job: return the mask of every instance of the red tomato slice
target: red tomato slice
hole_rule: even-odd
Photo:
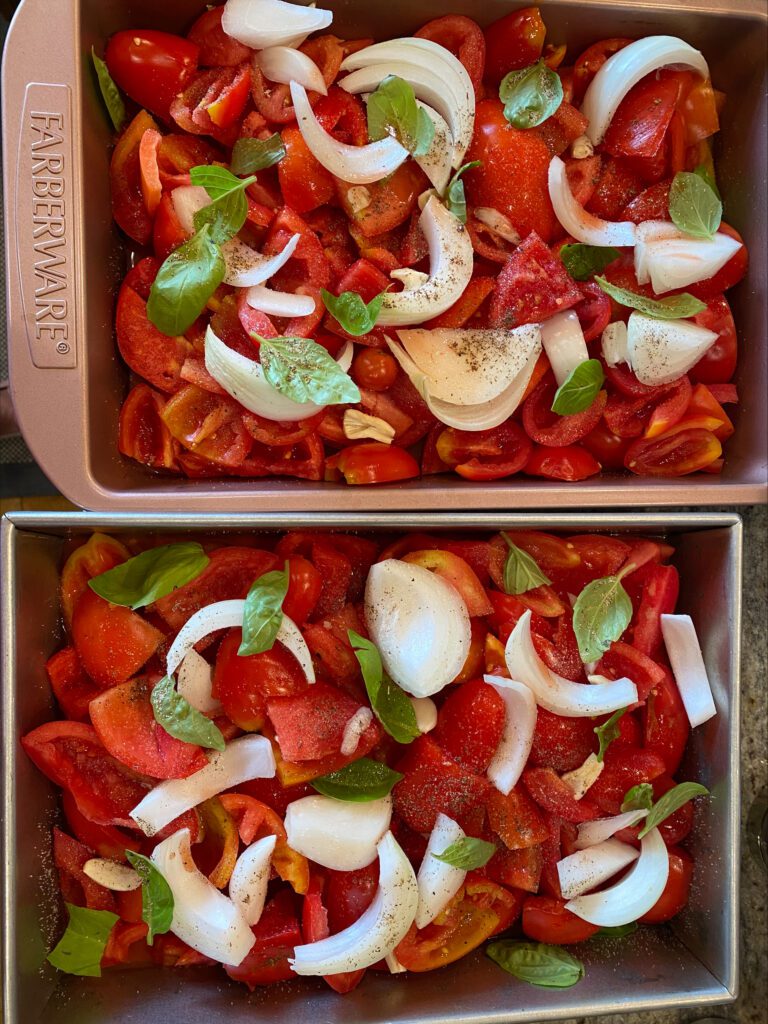
[[[129,367],[155,387],[166,392],[174,392],[179,384],[181,367],[190,347],[183,337],[170,337],[154,326],[147,316],[147,304],[134,289],[124,282],[119,293],[116,317],[116,329],[118,348],[123,359]]]
[[[639,597],[634,618],[632,645],[640,652],[654,659],[658,658],[662,649],[661,615],[674,613],[679,591],[679,575],[674,566],[650,564],[629,577],[625,582],[626,586],[635,576],[639,577],[634,586],[639,589]]]
[[[348,484],[359,485],[387,483],[419,476],[419,465],[409,453],[397,445],[389,445],[379,442],[365,442],[348,446],[338,455],[327,461],[326,465],[338,469]]]
[[[245,959],[237,967],[225,966],[228,975],[234,980],[243,982],[253,991],[255,987],[291,979],[295,976],[287,959],[293,956],[294,946],[302,944],[302,936],[294,910],[293,898],[290,890],[283,889],[267,903],[259,921],[252,929],[255,941]]]
[[[546,30],[538,7],[528,7],[513,12],[491,23],[485,30],[486,52],[486,78],[495,87],[509,71],[524,68],[534,64],[541,55],[545,41]]]
[[[664,433],[681,421],[689,407],[692,395],[692,389],[688,376],[682,376],[670,389],[658,405],[654,408],[643,435],[646,439],[656,437]]]
[[[538,323],[581,302],[583,297],[581,291],[567,273],[559,259],[555,257],[536,232],[531,232],[514,252],[502,269],[492,296],[489,313],[489,322],[492,327],[512,328],[528,323]]]
[[[439,712],[437,725],[434,731],[434,740],[455,760],[477,774],[482,774],[486,771],[502,737],[506,717],[504,701],[495,689],[481,680],[474,680],[452,690]]]
[[[118,434],[118,450],[124,455],[155,469],[176,469],[176,448],[173,437],[163,421],[162,414],[165,407],[165,399],[145,384],[140,384],[132,388],[125,400],[120,412]],[[190,361],[186,359],[184,366]]]
[[[705,384],[729,382],[735,372],[738,348],[736,329],[728,301],[723,295],[717,295],[709,300],[707,309],[695,317],[694,321],[697,325],[718,333],[718,338],[690,372],[691,379]]]
[[[643,747],[661,758],[667,772],[671,775],[677,771],[684,752],[690,731],[689,721],[676,683],[669,670],[664,669],[663,677],[648,694],[645,707],[642,712],[643,730]]]
[[[328,870],[325,892],[329,923],[333,935],[354,923],[368,907],[374,898],[378,882],[378,863],[376,859],[372,864],[364,868],[347,872]]]
[[[75,605],[87,588],[88,580],[115,567],[128,559],[130,554],[126,547],[116,539],[100,533],[94,533],[85,544],[80,545],[68,558],[61,572],[60,594],[62,609],[67,626],[71,626],[72,617]]]
[[[528,768],[523,772],[522,781],[531,796],[538,805],[549,813],[574,823],[597,819],[600,815],[600,810],[590,797],[576,800],[571,789],[560,778],[552,768],[535,767]]]
[[[722,452],[722,445],[716,436],[708,430],[699,428],[685,428],[676,433],[673,427],[673,431],[654,439],[637,439],[628,449],[625,456],[625,466],[635,474],[651,476],[683,476],[704,469],[718,459]]]
[[[82,665],[89,676],[102,687],[123,683],[141,669],[157,649],[163,639],[163,634],[139,614],[126,607],[109,604],[88,587],[79,599],[74,611],[72,626],[74,643]]]
[[[490,614],[493,608],[480,581],[467,563],[457,555],[445,550],[432,549],[407,553],[401,557],[403,561],[420,566],[433,572],[451,585],[463,598],[470,616],[484,616]]]
[[[102,857],[120,861],[126,861],[126,850],[139,852],[141,848],[141,841],[126,831],[111,826],[95,824],[81,813],[70,791],[65,789],[61,795],[63,811],[69,827],[76,837]],[[141,920],[140,912],[137,920]]]
[[[310,761],[339,754],[346,724],[362,705],[343,691],[323,683],[317,683],[298,695],[273,697],[267,701],[267,713],[274,728],[282,756],[292,762]],[[360,757],[372,749],[381,737],[381,729],[376,721],[372,721],[360,738],[356,750],[349,757],[350,761]]]
[[[557,385],[553,377],[545,377],[523,404],[523,424],[527,434],[536,443],[554,448],[561,448],[579,441],[592,431],[600,420],[606,405],[607,394],[605,390],[600,391],[588,409],[572,415],[559,415],[551,409],[557,389]]]
[[[249,59],[252,55],[251,49],[226,34],[221,26],[223,7],[215,7],[203,12],[197,19],[187,33],[187,37],[199,50],[198,62],[202,66],[236,66]]]
[[[177,94],[182,92],[197,70],[199,50],[195,44],[178,36],[159,31],[132,29],[115,33],[108,42],[105,57],[109,72],[117,85],[142,107],[169,121],[169,108]]]
[[[94,683],[84,672],[75,647],[65,647],[52,656],[46,663],[46,671],[54,694],[61,710],[68,719],[79,721],[88,721],[90,702],[102,692],[102,688]]]
[[[665,767],[663,760],[656,754],[649,750],[623,746],[615,748],[611,746],[605,753],[603,771],[589,789],[589,800],[598,806],[602,812],[611,815],[620,813],[622,800],[630,788],[641,783],[651,782],[664,773]]]
[[[668,850],[669,858],[669,874],[663,893],[655,905],[644,915],[639,920],[643,923],[656,924],[668,921],[682,910],[687,903],[694,869],[694,863],[690,855],[681,848],[673,847]]]
[[[662,681],[665,671],[663,667],[629,644],[618,640],[611,645],[598,664],[597,673],[615,679],[627,676],[637,685],[639,701],[645,700],[650,691]]]
[[[132,239],[145,246],[152,238],[152,220],[145,206],[141,183],[140,148],[142,138],[147,130],[156,130],[157,126],[151,116],[142,110],[136,116],[117,141],[110,163],[110,175],[112,214],[119,227]]]
[[[598,927],[585,921],[566,909],[564,900],[538,896],[528,896],[523,904],[522,919],[523,932],[527,937],[539,942],[560,945],[566,945],[585,941],[598,931]]]
[[[458,57],[468,73],[479,99],[480,95],[485,63],[486,42],[482,31],[476,22],[464,15],[450,14],[429,21],[415,33],[416,37],[430,40],[444,47]]]

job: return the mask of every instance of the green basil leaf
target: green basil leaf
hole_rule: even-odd
[[[575,243],[562,246],[559,253],[563,265],[571,277],[578,281],[585,281],[594,274],[602,272],[606,267],[621,255],[619,250],[612,247],[591,245],[583,243]]]
[[[580,655],[584,664],[598,660],[614,641],[619,639],[631,621],[633,610],[631,600],[618,577],[610,576],[590,582],[578,596],[573,608],[573,628],[577,639]]]
[[[602,927],[597,931],[593,937],[598,938],[605,938],[620,939],[631,935],[638,931],[638,926],[637,922],[631,922],[624,925],[609,927]]]
[[[230,169],[234,175],[249,175],[277,164],[286,156],[286,150],[281,137],[279,133],[275,133],[266,140],[251,138],[238,139],[235,143],[231,154]]]
[[[392,681],[384,671],[379,652],[373,643],[348,629],[348,636],[360,665],[372,709],[385,731],[399,743],[408,744],[421,734],[416,722],[415,712],[411,702],[403,690]]]
[[[597,761],[603,763],[605,753],[612,742],[619,737],[621,731],[619,721],[629,708],[625,707],[616,711],[601,725],[594,728],[594,731],[598,738],[599,742],[599,750],[597,754]]]
[[[502,532],[502,536],[509,548],[503,570],[503,585],[505,593],[512,595],[518,595],[551,583],[550,579],[541,571],[533,557],[529,553],[518,547],[511,541],[506,533]]]
[[[246,656],[270,650],[274,645],[283,617],[282,607],[289,585],[289,570],[287,562],[285,569],[265,573],[253,583],[246,598],[242,632],[242,641],[238,650],[238,656]]]
[[[326,308],[348,334],[357,337],[369,333],[373,328],[380,311],[385,295],[383,291],[366,304],[359,294],[349,291],[336,296],[323,288],[321,292],[322,300]]]
[[[710,795],[709,790],[701,784],[692,782],[685,782],[677,785],[662,796],[651,808],[637,837],[641,839],[652,829],[660,824],[668,817],[694,797]]]
[[[467,212],[465,190],[462,175],[468,170],[482,165],[482,161],[472,161],[463,165],[455,172],[446,189],[444,201],[447,209],[463,223],[466,224],[467,218]]]
[[[559,75],[548,67],[541,59],[534,64],[522,69],[511,71],[503,79],[499,87],[499,96],[504,106],[504,118],[517,129],[526,129],[538,126],[553,114],[563,102],[563,87]]]
[[[126,112],[124,102],[117,86],[111,76],[105,61],[98,56],[92,46],[91,56],[94,68],[96,73],[101,94],[115,130],[119,132],[126,120]]]
[[[584,966],[562,947],[530,942],[520,942],[512,940],[500,940],[489,944],[486,948],[487,955],[509,973],[519,979],[539,987],[558,988],[570,988],[583,978],[585,973]]]
[[[227,169],[212,163],[211,165],[198,165],[190,169],[190,178],[193,185],[203,187],[210,197],[214,201],[245,186],[245,182]]]
[[[711,239],[717,232],[721,222],[723,209],[722,204],[714,189],[701,173],[681,171],[675,174],[669,196],[669,213],[674,224],[683,232],[696,238]]]
[[[391,135],[414,156],[423,156],[428,151],[434,136],[434,124],[424,110],[417,103],[413,88],[408,82],[396,76],[387,76],[367,99],[367,113],[368,133],[371,141],[377,141]]]
[[[237,177],[226,169],[213,165],[203,165],[191,168],[190,175],[193,184],[204,187],[213,201],[194,214],[194,227],[199,232],[208,224],[211,239],[216,245],[221,245],[233,238],[243,226],[247,217],[248,204],[244,189],[257,179],[253,176],[243,179]]]
[[[593,358],[584,361],[573,369],[564,382],[556,391],[551,408],[556,414],[565,416],[577,414],[589,409],[595,400],[604,382],[604,374],[602,365],[599,359]]]
[[[154,687],[151,694],[151,704],[155,720],[170,735],[183,742],[197,744],[203,747],[220,751],[225,750],[225,741],[222,734],[214,722],[191,705],[175,688],[174,677],[166,675]]]
[[[366,802],[383,798],[389,794],[396,783],[402,779],[403,775],[389,768],[386,764],[363,757],[336,771],[312,780],[311,784],[319,793],[338,800],[353,802]]]
[[[135,610],[150,604],[195,579],[209,563],[209,559],[198,542],[185,542],[152,548],[89,580],[88,584],[95,593],[112,604],[126,606]]]
[[[101,961],[112,928],[119,919],[117,915],[105,910],[96,910],[80,907],[66,902],[69,919],[66,931],[56,946],[47,957],[48,961],[59,970],[73,975],[101,977]]]
[[[630,788],[625,795],[621,805],[621,812],[625,812],[633,810],[645,809],[650,811],[653,803],[653,787],[648,783],[640,783]]]
[[[660,299],[653,299],[614,285],[603,277],[597,276],[593,278],[602,290],[620,304],[637,310],[649,316],[659,319],[674,319],[689,318],[694,316],[706,309],[706,305],[688,292]]]
[[[694,169],[693,173],[702,178],[712,190],[718,199],[721,198],[720,193],[715,180],[713,169],[711,169],[704,164],[702,164]]]
[[[150,859],[141,854],[126,849],[126,856],[132,866],[142,880],[142,919],[148,926],[147,942],[152,946],[155,935],[167,933],[171,929],[174,907],[174,900],[172,891],[165,878]]]
[[[223,280],[226,272],[226,265],[219,248],[210,238],[210,229],[208,225],[171,253],[163,263],[152,286],[147,306],[147,317],[163,333],[170,336],[177,336],[184,333],[204,310],[208,301]]]
[[[287,397],[299,403],[310,402],[321,405],[358,403],[361,396],[357,386],[348,374],[344,372],[323,346],[308,338],[290,337],[266,338],[256,335],[260,345],[261,364],[266,378],[274,388]]]
[[[454,867],[469,871],[485,866],[497,850],[495,844],[481,839],[468,836],[464,836],[450,845],[440,854],[431,854],[438,860]]]

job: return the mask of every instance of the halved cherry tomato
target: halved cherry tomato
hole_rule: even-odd
[[[602,468],[589,451],[576,444],[560,448],[554,448],[536,445],[525,467],[525,474],[572,482],[585,479],[598,473]]]
[[[377,392],[387,390],[395,381],[398,375],[398,366],[396,360],[390,354],[379,349],[369,348],[363,348],[357,352],[354,358],[350,372],[354,381],[362,388]]]
[[[229,146],[233,145],[239,136],[239,125],[235,123],[245,109],[252,77],[260,73],[258,69],[246,63],[237,68],[229,67],[215,68],[199,72],[186,87],[176,95],[170,106],[170,116],[185,132],[210,135]]]
[[[338,688],[320,682],[301,693],[287,696],[273,696],[266,701],[267,713],[274,729],[283,758],[293,762],[311,761],[337,754],[341,748],[346,724],[361,707],[360,703]],[[359,757],[371,750],[381,736],[381,728],[374,719],[361,736],[353,756]]]
[[[598,926],[589,923],[566,909],[564,900],[538,896],[528,896],[523,904],[522,919],[522,928],[526,936],[539,942],[560,945],[566,945],[585,941],[598,931]]]
[[[121,407],[118,432],[118,450],[124,455],[155,469],[172,469],[177,465],[174,439],[162,419],[162,412],[165,406],[165,399],[147,385],[140,384],[132,388]]]
[[[500,742],[505,723],[505,707],[503,699],[493,687],[477,678],[452,690],[439,712],[437,725],[434,731],[434,739],[454,760],[480,775],[485,772]]]
[[[448,551],[437,549],[410,552],[402,556],[403,561],[426,568],[449,583],[462,596],[470,616],[484,616],[490,614],[493,609],[482,585],[472,569],[462,558]]]
[[[639,438],[628,449],[625,456],[625,467],[638,475],[659,476],[683,476],[703,469],[719,458],[722,452],[722,445],[716,436],[708,430],[694,428],[666,434],[654,439]]]
[[[603,469],[623,469],[626,451],[631,443],[631,438],[621,437],[613,432],[603,418],[592,431],[581,440],[581,444],[599,463]]]
[[[283,612],[297,624],[302,626],[313,612],[321,592],[321,577],[314,565],[306,559],[299,555],[293,555],[288,559],[289,565],[289,584],[287,593],[283,603]]]
[[[723,295],[718,295],[708,300],[708,308],[694,317],[694,322],[699,326],[713,331],[718,334],[718,338],[691,370],[690,375],[693,380],[705,384],[729,382],[734,374],[736,367],[738,345],[735,325],[728,301]]]
[[[482,431],[464,431],[449,427],[442,430],[436,440],[436,453],[444,464],[451,467],[464,478],[477,481],[500,479],[518,472],[525,466],[531,450],[531,442],[520,427],[512,421],[507,421],[498,427]]]
[[[457,56],[466,69],[477,94],[479,93],[484,73],[486,45],[482,30],[474,20],[459,14],[450,14],[430,20],[415,33],[416,37],[430,40],[445,48]]]
[[[115,33],[107,44],[105,58],[110,74],[117,85],[142,107],[166,120],[170,119],[169,110],[173,99],[185,89],[198,67],[199,48],[195,43],[177,36],[161,31],[132,29]]]
[[[642,437],[653,438],[663,434],[683,419],[689,406],[692,395],[692,389],[688,376],[683,376],[671,387],[658,405],[654,408]]]
[[[485,30],[486,53],[485,76],[492,85],[496,86],[509,71],[524,68],[534,64],[541,55],[545,41],[546,30],[538,7],[528,7],[513,12],[491,23]]]
[[[580,440],[593,430],[601,418],[607,401],[607,394],[605,390],[600,391],[588,409],[572,415],[559,415],[551,409],[558,386],[552,376],[544,379],[526,400],[523,407],[523,424],[528,435],[536,443],[554,448],[562,448]]]
[[[140,670],[155,652],[163,639],[163,635],[156,627],[130,608],[111,604],[100,597],[88,587],[78,600],[73,613],[72,632],[75,646],[83,667],[94,682],[103,687],[123,683]]]
[[[327,461],[326,465],[339,471],[348,484],[360,485],[384,483],[413,478],[419,476],[419,467],[416,461],[407,451],[396,445],[388,445],[381,442],[364,442],[348,446],[340,454]]]
[[[156,123],[146,111],[142,110],[135,117],[120,136],[113,152],[110,164],[110,175],[112,214],[117,224],[133,240],[143,245],[147,244],[152,236],[152,219],[145,206],[141,183],[140,145],[146,131],[158,129]]]
[[[565,270],[560,260],[555,257],[536,232],[532,231],[518,247],[502,268],[490,303],[489,322],[492,327],[512,328],[528,323],[538,323],[581,302],[583,297],[577,285]]]
[[[669,920],[681,911],[687,903],[694,869],[694,863],[690,855],[683,849],[676,847],[672,847],[668,850],[669,860],[669,872],[667,882],[660,898],[648,912],[639,919],[642,923],[658,924]]]

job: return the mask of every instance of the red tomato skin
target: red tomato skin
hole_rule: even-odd
[[[528,7],[513,12],[495,21],[485,29],[486,52],[485,73],[487,80],[495,87],[509,71],[527,67],[534,63],[541,55],[543,49],[546,31],[539,9],[535,7]]]
[[[86,906],[91,909],[115,912],[116,908],[114,894],[90,878],[83,870],[85,863],[93,857],[93,851],[55,826],[53,832],[53,852],[54,862],[58,871],[60,887],[67,902]]]
[[[316,942],[327,938],[330,933],[329,928],[327,911],[322,900],[324,878],[315,875],[311,880],[309,888],[304,898],[302,909],[301,928],[303,938],[305,943]],[[345,972],[324,977],[330,987],[341,994],[351,991],[358,985],[365,973],[365,969],[352,972]]]
[[[468,17],[456,14],[449,14],[429,21],[415,33],[416,37],[428,39],[444,47],[457,56],[467,71],[477,94],[480,93],[485,65],[486,42],[482,31],[477,23]]]
[[[116,330],[118,346],[122,358],[129,367],[155,387],[165,392],[174,392],[179,382],[181,369],[189,348],[183,337],[169,337],[152,324],[147,314],[147,304],[136,291],[124,282],[119,293],[116,317]]]
[[[698,326],[704,327],[717,333],[718,338],[691,370],[690,375],[694,381],[706,384],[726,383],[731,380],[736,369],[738,346],[736,328],[728,301],[723,295],[718,295],[708,300],[708,308],[693,319]]]
[[[203,12],[194,23],[187,34],[187,39],[199,49],[198,62],[203,67],[235,66],[249,59],[253,50],[224,33],[221,23],[223,7],[215,7]]]
[[[719,459],[722,453],[722,444],[716,436],[708,430],[699,428],[687,428],[682,424],[683,429],[679,431],[672,430],[653,439],[639,438],[630,445],[625,455],[625,466],[635,474],[648,476],[677,477],[687,475],[706,468]]]
[[[341,690],[324,683],[316,683],[302,693],[291,696],[273,697],[267,701],[267,712],[275,732],[282,756],[290,762],[313,761],[339,753],[346,723],[360,709],[361,704]],[[381,729],[374,720],[359,740],[355,756],[361,756],[363,749],[370,750],[381,737]]]
[[[454,818],[465,830],[471,832],[480,826],[485,813],[482,802],[489,789],[488,781],[454,762],[429,736],[421,736],[411,744],[403,760],[395,767],[406,775],[393,789],[394,808],[399,815],[416,832],[431,832],[438,813],[443,812]]]
[[[597,752],[598,744],[592,720],[588,718],[567,718],[552,713],[539,706],[537,710],[537,717],[529,763],[537,767],[549,767],[560,773],[572,770],[580,766],[592,752]]]
[[[285,202],[298,213],[306,213],[328,203],[335,194],[334,178],[319,162],[309,149],[298,128],[288,126],[281,132],[286,154],[277,166],[281,192]]]
[[[166,399],[147,385],[137,384],[129,393],[124,402],[120,412],[118,434],[118,448],[120,453],[152,468],[172,469],[176,468],[176,452],[174,440],[162,419],[162,413]]]
[[[616,470],[624,468],[624,458],[631,439],[621,437],[614,433],[602,418],[596,426],[580,443],[600,464],[604,470]]]
[[[526,769],[523,773],[522,782],[536,803],[546,811],[574,823],[600,818],[600,809],[590,796],[577,801],[571,789],[560,778],[552,768],[536,767]]]
[[[665,771],[664,761],[655,753],[647,749],[611,746],[606,752],[604,758],[604,769],[589,791],[589,799],[608,815],[620,814],[622,800],[630,788],[641,783],[651,782]]]
[[[668,849],[669,859],[669,876],[663,892],[656,904],[646,914],[639,918],[640,923],[659,924],[669,920],[680,912],[687,904],[694,868],[694,862],[690,855],[683,849],[676,847],[672,847]]]
[[[83,668],[96,684],[102,687],[123,683],[141,669],[157,649],[163,639],[163,634],[136,612],[126,607],[109,604],[88,587],[78,601],[74,611],[72,626],[74,643]]]
[[[348,484],[357,485],[384,483],[408,479],[419,476],[419,465],[409,453],[397,445],[389,445],[379,442],[363,442],[346,447],[335,459],[338,468]]]
[[[289,584],[287,593],[283,603],[283,612],[299,626],[303,625],[311,615],[318,601],[321,591],[322,583],[320,574],[312,563],[300,555],[293,555],[288,559],[289,573]]]
[[[633,640],[632,644],[637,650],[653,659],[658,659],[662,647],[661,615],[674,613],[679,591],[679,574],[674,566],[662,565],[652,565],[642,575],[640,600],[634,618]]]
[[[332,935],[339,932],[355,922],[368,907],[374,898],[378,883],[378,861],[374,861],[371,865],[361,869],[345,872],[328,869],[326,873],[327,877],[325,892],[329,923]]]
[[[88,721],[89,703],[103,690],[89,679],[82,667],[76,649],[72,647],[65,647],[53,655],[46,663],[46,672],[54,694],[61,710],[66,718],[77,721]]]
[[[193,42],[165,32],[133,29],[115,33],[108,42],[105,57],[110,74],[117,85],[142,107],[166,120],[170,120],[169,109],[172,101],[186,86],[198,68],[199,49]]]
[[[576,444],[558,448],[536,445],[525,466],[524,472],[530,475],[571,482],[583,480],[600,472],[601,466],[590,452]]]
[[[663,678],[649,693],[642,712],[643,732],[643,746],[661,758],[668,773],[674,775],[680,764],[690,732],[690,726],[677,685],[671,673],[665,667]]]
[[[530,896],[523,903],[522,920],[522,928],[526,936],[536,941],[549,944],[567,945],[585,941],[598,931],[598,927],[583,920],[565,908],[565,901],[548,897]]]
[[[572,415],[559,415],[550,410],[557,390],[557,385],[553,377],[546,376],[526,400],[523,406],[523,424],[527,434],[536,443],[554,448],[562,448],[581,440],[594,429],[600,420],[607,401],[607,394],[605,390],[600,391],[588,409]]]
[[[254,936],[254,944],[244,960],[237,967],[224,965],[228,975],[235,980],[244,982],[253,991],[254,987],[289,980],[295,976],[287,959],[293,956],[294,946],[302,944],[302,937],[295,911],[293,895],[289,889],[283,889],[268,902],[259,921],[252,929]]]
[[[475,680],[462,685],[449,694],[438,715],[438,721],[434,733],[434,739],[454,760],[480,775],[486,771],[501,739],[505,723],[505,705],[503,699],[493,687],[481,680]]]
[[[509,258],[502,269],[490,300],[489,319],[490,326],[512,328],[528,323],[540,322],[582,301],[582,293],[567,273],[559,259],[553,255],[534,229]]]
[[[69,828],[81,842],[95,851],[99,856],[120,861],[126,861],[125,850],[140,851],[141,845],[140,840],[126,831],[111,826],[97,825],[81,813],[72,794],[66,789],[61,792],[62,807]]]
[[[749,256],[747,248],[740,233],[726,223],[720,223],[719,232],[727,235],[742,243],[741,247],[721,269],[712,277],[688,286],[687,291],[705,302],[723,293],[743,279],[748,269]]]

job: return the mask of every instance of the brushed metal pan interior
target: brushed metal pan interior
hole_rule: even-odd
[[[735,999],[738,975],[739,770],[739,674],[741,521],[730,514],[514,514],[299,516],[284,515],[162,516],[13,513],[3,521],[2,554],[5,567],[2,592],[4,778],[3,920],[5,1024],[161,1024],[171,1020],[202,1024],[225,1018],[231,1024],[267,1024],[279,1020],[299,1024],[516,1024],[569,1017],[726,1003]],[[361,988],[341,999],[318,980],[263,989],[251,994],[216,971],[151,969],[106,972],[100,980],[59,975],[45,963],[45,954],[55,936],[57,889],[50,860],[49,826],[56,820],[56,792],[24,756],[17,737],[51,717],[52,704],[43,664],[62,642],[57,586],[63,543],[97,529],[119,535],[140,533],[253,535],[297,526],[382,531],[489,531],[515,527],[666,535],[674,545],[682,580],[680,606],[696,620],[719,714],[693,734],[683,777],[702,780],[714,797],[699,808],[695,831],[697,874],[689,906],[671,927],[660,927],[618,944],[594,941],[576,950],[587,966],[586,980],[568,991],[536,989],[509,977],[480,952],[438,973],[391,978],[370,971]]]
[[[705,52],[715,84],[728,96],[717,146],[719,177],[729,220],[743,233],[751,253],[749,277],[730,293],[740,337],[738,430],[728,443],[724,474],[665,480],[606,475],[575,485],[520,479],[475,485],[451,476],[372,488],[289,480],[194,480],[158,476],[117,453],[117,417],[127,386],[127,372],[116,353],[112,332],[114,299],[125,263],[125,247],[111,221],[108,176],[110,133],[93,81],[89,53],[116,30],[139,25],[179,31],[203,8],[200,0],[24,0],[8,35],[3,72],[3,127],[11,382],[18,418],[29,446],[48,475],[65,495],[85,508],[117,511],[149,508],[162,511],[345,510],[541,507],[738,504],[768,499],[768,437],[765,396],[768,390],[768,341],[765,321],[768,236],[764,183],[768,177],[766,85],[768,10],[763,0],[621,0],[546,0],[541,4],[551,40],[566,40],[573,54],[599,37],[661,33],[679,34]],[[428,18],[445,13],[445,0],[366,2],[362,0],[332,0],[339,33],[383,37],[411,32]],[[40,205],[40,153],[59,155],[64,208]],[[452,0],[449,9],[489,22],[519,5],[506,0]],[[34,267],[48,256],[33,247],[42,240],[52,244],[50,269],[60,276],[60,289],[41,297]],[[50,238],[42,218],[58,216],[62,245]]]

